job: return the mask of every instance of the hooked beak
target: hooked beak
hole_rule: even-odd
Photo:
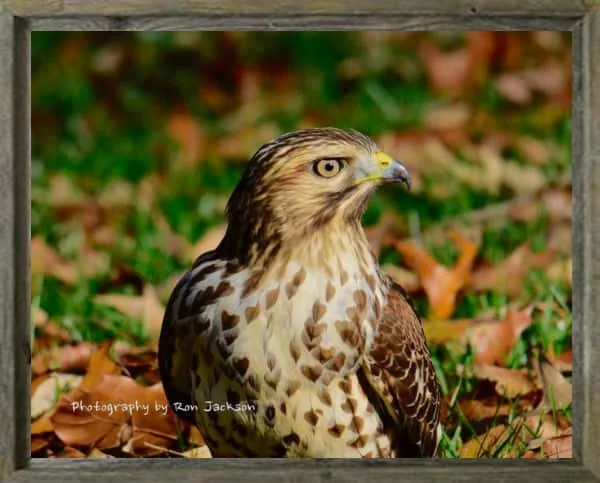
[[[378,172],[368,176],[358,179],[357,184],[367,181],[392,182],[402,182],[410,191],[411,183],[410,175],[406,167],[399,161],[382,151],[378,150],[373,154],[378,168]]]

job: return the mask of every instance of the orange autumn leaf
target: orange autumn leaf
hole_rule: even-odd
[[[44,433],[52,432],[54,430],[54,426],[48,414],[46,414],[35,420],[31,425],[31,435],[40,435]]]
[[[178,107],[171,115],[167,122],[167,131],[170,137],[178,143],[180,147],[178,162],[179,167],[189,168],[194,166],[204,154],[206,143],[204,132],[195,117],[183,107]]]
[[[526,242],[511,253],[504,261],[497,265],[481,268],[472,274],[470,282],[470,287],[476,291],[482,291],[496,289],[503,287],[509,295],[514,296],[518,295],[522,289],[523,281],[532,269],[545,267],[553,261],[554,253],[549,249],[539,253],[533,252],[530,242]]]
[[[453,341],[465,339],[467,330],[479,322],[475,319],[458,319],[454,320],[430,320],[423,322],[423,327],[428,344],[441,345]]]
[[[467,334],[467,339],[469,343],[473,348],[475,352],[475,362],[478,364],[494,364],[503,365],[506,357],[510,352],[517,341],[521,333],[533,323],[532,315],[533,305],[519,311],[515,306],[511,306],[508,310],[506,317],[499,321],[483,323],[473,327]]]
[[[453,232],[448,236],[457,246],[461,252],[460,257],[454,267],[448,268],[438,262],[421,246],[410,240],[396,242],[395,247],[403,256],[408,266],[416,271],[420,278],[430,304],[432,319],[448,319],[454,312],[458,293],[469,281],[473,263],[479,246],[475,243],[463,237],[457,232]]]
[[[531,314],[534,307],[529,306],[522,310],[510,306],[504,319],[487,319],[433,320],[424,322],[423,327],[428,343],[437,345],[444,344],[449,344],[454,341],[459,342],[464,350],[464,344],[469,343],[475,352],[475,362],[482,365],[491,364],[503,365],[505,358],[512,349],[521,334],[533,321]]]
[[[89,362],[86,373],[79,387],[84,390],[88,390],[101,381],[101,380],[105,374],[120,374],[120,368],[109,358],[108,353],[112,344],[111,342],[106,342],[96,351],[92,355]]]
[[[109,449],[129,444],[129,451],[137,453],[153,453],[145,449],[144,440],[159,445],[167,445],[177,440],[175,416],[169,406],[160,383],[150,387],[144,387],[129,377],[107,374],[99,382],[89,389],[78,388],[63,396],[50,416],[56,434],[66,445],[78,448],[88,448]]]

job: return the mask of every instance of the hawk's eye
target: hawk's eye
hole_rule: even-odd
[[[322,159],[315,162],[313,166],[313,171],[318,175],[325,178],[330,178],[338,174],[342,169],[344,165],[343,161],[338,159]]]

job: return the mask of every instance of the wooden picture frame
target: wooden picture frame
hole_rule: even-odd
[[[496,481],[597,481],[600,476],[600,325],[595,314],[600,313],[600,223],[595,222],[600,216],[600,173],[600,0],[353,0],[300,2],[286,0],[240,2],[236,0],[125,0],[0,0],[0,425],[0,477],[15,481],[115,480],[124,481],[237,481],[241,480],[282,481],[362,480],[367,481],[479,481],[491,478]],[[573,42],[573,230],[574,288],[573,299],[574,405],[573,460],[567,460],[248,460],[193,460],[171,459],[101,460],[30,460],[30,222],[30,31],[44,30],[278,30],[365,30],[369,29],[554,30],[571,31]]]

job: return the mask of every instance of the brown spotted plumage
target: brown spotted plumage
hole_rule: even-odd
[[[374,189],[385,181],[409,181],[405,167],[380,151],[371,139],[357,132],[328,128],[292,132],[269,142],[255,153],[228,204],[228,229],[217,249],[199,257],[175,288],[167,306],[159,344],[160,372],[167,397],[178,415],[198,426],[214,457],[395,457],[434,456],[437,448],[440,393],[420,322],[402,289],[383,274],[370,250],[359,220]]]

